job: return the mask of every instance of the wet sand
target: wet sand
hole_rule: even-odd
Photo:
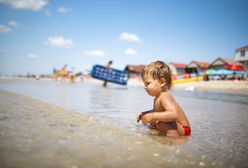
[[[86,167],[178,167],[223,167],[219,164],[209,162],[205,157],[195,156],[182,150],[180,145],[165,145],[151,139],[145,138],[139,134],[130,134],[112,125],[111,123],[89,117],[86,117],[81,114],[63,109],[59,107],[36,100],[30,97],[15,94],[0,90],[0,163],[1,167],[26,167],[65,167],[69,168]]]

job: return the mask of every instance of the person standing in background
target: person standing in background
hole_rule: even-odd
[[[111,69],[110,65],[111,66],[113,62],[111,59],[105,66],[105,68],[110,69]],[[107,80],[105,80],[103,84],[103,87],[106,87],[107,85]]]

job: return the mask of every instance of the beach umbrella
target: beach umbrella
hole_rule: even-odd
[[[244,71],[244,67],[241,65],[229,64],[231,65],[226,65],[225,68],[231,70],[236,71],[240,71],[238,70],[243,71]]]
[[[245,74],[245,72],[243,71],[235,71],[236,74],[241,75]]]
[[[213,69],[207,69],[206,72],[207,75],[213,75],[216,71]]]
[[[214,75],[229,75],[234,73],[235,72],[230,70],[224,69],[220,69],[216,71],[215,71]]]

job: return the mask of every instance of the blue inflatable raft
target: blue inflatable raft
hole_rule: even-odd
[[[94,65],[91,72],[91,76],[94,78],[99,79],[101,80],[110,82],[122,85],[126,85],[128,80],[128,72],[115,69],[114,68],[108,69],[105,67],[101,65]]]

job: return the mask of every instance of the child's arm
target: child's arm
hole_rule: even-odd
[[[141,119],[142,121],[145,125],[152,121],[153,120],[155,120],[167,122],[176,121],[178,117],[177,113],[176,113],[173,111],[166,111],[162,112],[155,112],[144,115],[143,115]]]
[[[181,110],[179,106],[176,102],[171,95],[167,94],[161,96],[164,96],[162,97],[161,97],[161,101],[160,103],[163,108],[167,110],[160,112],[155,112],[147,114],[142,117],[142,121],[145,125],[153,120],[155,120],[167,122],[176,121],[178,118],[178,111],[180,111]]]

